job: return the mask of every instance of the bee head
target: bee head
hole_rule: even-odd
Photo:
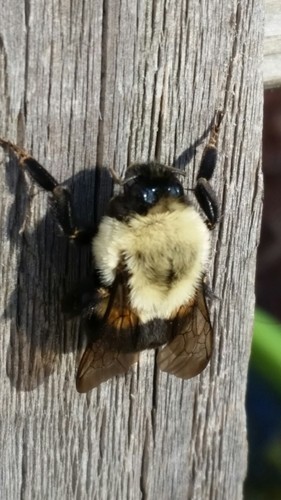
[[[136,164],[131,166],[127,169],[124,181],[123,180],[124,195],[136,200],[137,201],[146,206],[151,206],[157,203],[162,197],[180,198],[184,196],[184,191],[182,185],[176,176],[180,172],[175,169],[156,163],[150,163],[148,164]]]

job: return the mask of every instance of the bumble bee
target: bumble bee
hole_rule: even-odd
[[[20,164],[37,184],[50,193],[50,201],[56,220],[66,236],[79,243],[88,243],[92,245],[93,266],[90,276],[75,288],[63,301],[63,311],[74,316],[80,315],[87,332],[88,344],[79,365],[76,384],[78,392],[86,392],[116,375],[124,374],[138,359],[141,350],[159,348],[157,363],[160,369],[184,379],[191,378],[203,371],[209,361],[212,350],[212,330],[204,290],[204,278],[208,265],[210,246],[210,230],[215,226],[219,216],[216,197],[209,183],[216,165],[218,132],[223,113],[217,113],[209,142],[204,150],[194,191],[195,196],[207,220],[202,217],[185,194],[178,176],[184,172],[158,163],[136,164],[129,166],[122,181],[112,170],[113,179],[121,185],[122,192],[110,200],[108,210],[97,228],[82,228],[76,222],[70,191],[58,183],[38,162],[22,149],[6,140],[0,139],[0,145],[16,154]]]

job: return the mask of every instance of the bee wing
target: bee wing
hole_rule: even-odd
[[[128,301],[127,281],[124,277],[123,273],[119,273],[116,277],[111,289],[101,288],[97,291],[97,298],[96,302],[91,309],[91,314],[98,319],[96,325],[98,340],[88,345],[79,365],[77,374],[76,385],[78,392],[86,392],[96,387],[103,382],[114,376],[126,373],[131,366],[138,361],[139,353],[135,352],[120,352],[120,344],[126,345],[132,341],[134,333],[139,321],[137,316],[130,308]],[[112,347],[115,340],[116,348]]]
[[[194,306],[187,305],[180,308],[172,324],[172,328],[175,333],[175,337],[158,353],[157,360],[158,365],[161,370],[175,375],[181,378],[186,379],[192,378],[202,372],[209,362],[212,350],[213,338],[209,315],[203,291],[203,286],[198,290]]]
[[[89,346],[88,347],[85,352],[80,363],[77,375],[76,384],[78,392],[82,393],[87,392],[92,389],[111,378],[117,375],[125,374],[131,366],[138,361],[139,353],[123,353],[116,351],[108,351],[102,341],[98,341]]]

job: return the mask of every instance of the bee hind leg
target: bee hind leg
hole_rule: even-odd
[[[35,160],[29,153],[10,142],[0,138],[0,146],[5,150],[11,151],[17,158],[22,169],[28,172],[29,176],[42,188],[50,193],[50,204],[57,222],[63,232],[69,239],[82,244],[89,244],[95,233],[95,228],[89,227],[84,227],[77,224],[74,212],[71,193],[68,189],[57,182],[46,169]]]

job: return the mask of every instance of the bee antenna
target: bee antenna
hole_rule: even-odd
[[[123,179],[119,176],[119,174],[112,168],[114,167],[109,167],[110,172],[114,181],[115,182],[121,186],[123,186],[134,179],[138,177],[138,175],[134,175],[130,177]]]
[[[113,181],[121,186],[125,185],[124,184],[124,181],[114,169],[113,167],[109,167],[109,170],[113,179]]]
[[[132,176],[124,179],[122,179],[113,167],[109,167],[109,170],[113,179],[114,182],[121,186],[123,186],[130,181],[137,177],[137,175]],[[171,166],[165,166],[163,167],[177,175],[181,175],[185,177],[186,177],[186,172],[184,171]]]

